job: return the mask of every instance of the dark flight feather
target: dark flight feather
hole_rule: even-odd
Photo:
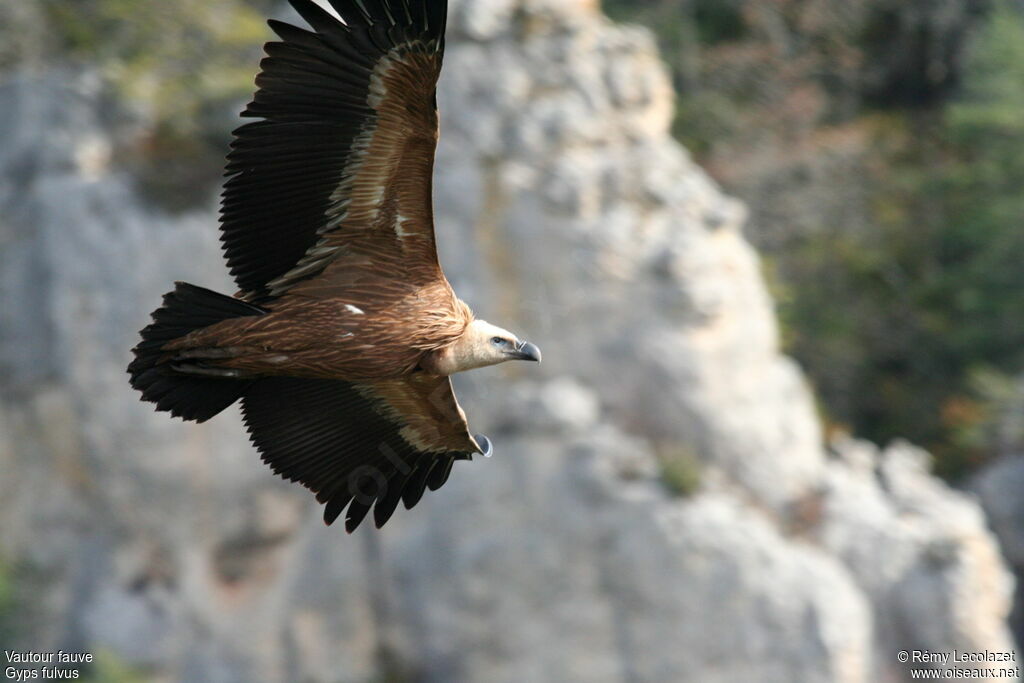
[[[425,451],[408,442],[402,433],[410,426],[391,405],[387,390],[379,390],[372,384],[356,384],[342,381],[287,378],[266,378],[255,381],[242,400],[244,418],[252,441],[265,461],[278,475],[301,483],[314,492],[321,503],[325,503],[324,518],[326,523],[332,524],[347,506],[346,526],[350,531],[362,521],[371,507],[375,507],[375,523],[379,527],[388,521],[403,498],[408,509],[418,502],[427,484],[434,491],[446,482],[454,459],[470,459],[474,446],[469,440],[463,441],[466,451],[449,451],[439,444],[431,451]],[[460,434],[465,426],[456,424],[451,428]]]

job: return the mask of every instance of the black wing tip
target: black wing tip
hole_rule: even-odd
[[[340,495],[328,501],[320,501],[326,503],[324,508],[323,517],[325,525],[329,527],[333,525],[349,503],[351,496],[342,496]],[[316,499],[320,500],[319,495]]]
[[[287,22],[272,18],[267,20],[267,24],[274,34],[278,36],[283,43],[287,43],[298,36],[315,36],[315,33],[306,29]],[[266,52],[268,46],[272,45],[277,41],[270,41],[264,44],[264,52]]]
[[[346,25],[329,12],[320,5],[310,0],[288,0],[290,4],[307,23],[318,32],[326,33],[330,33],[339,28],[344,29]]]
[[[371,3],[360,0],[326,0],[337,16],[312,0],[288,0],[294,9],[318,32],[327,32],[339,28],[346,32],[355,27],[371,28],[381,24],[388,28],[399,27],[416,29],[419,33],[443,40],[446,29],[448,14],[448,0],[399,0],[375,0]],[[280,35],[275,26],[288,30],[296,28],[284,22],[270,20],[271,28]]]
[[[349,534],[354,533],[367,517],[372,508],[375,528],[382,529],[392,517],[401,502],[406,510],[410,510],[420,502],[426,490],[436,491],[448,481],[455,461],[470,459],[470,454],[459,454],[435,456],[426,463],[415,468],[406,475],[396,475],[393,479],[395,488],[385,489],[371,500],[356,501],[350,494],[340,494],[326,501],[322,496],[317,496],[318,501],[324,503],[323,520],[326,526],[330,527],[345,513],[345,531]]]
[[[352,534],[360,525],[367,515],[371,507],[372,503],[366,503],[358,501],[354,501],[349,505],[345,523],[345,528],[347,533]]]

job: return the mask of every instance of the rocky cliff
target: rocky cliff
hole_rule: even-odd
[[[331,681],[398,680],[810,682],[900,681],[909,678],[896,650],[1007,649],[1011,581],[977,504],[929,476],[926,454],[900,444],[883,452],[854,441],[825,450],[810,394],[796,366],[779,353],[777,326],[754,252],[741,236],[744,208],[721,193],[668,134],[673,94],[650,37],[643,30],[612,25],[590,0],[463,0],[452,3],[451,40],[440,96],[444,119],[436,192],[438,233],[449,278],[480,315],[521,329],[546,350],[541,374],[494,370],[459,379],[460,395],[474,427],[494,437],[497,456],[455,468],[451,483],[379,532],[365,527],[352,537],[325,527],[308,493],[273,478],[247,444],[236,411],[203,426],[177,424],[136,401],[123,373],[134,338],[161,294],[176,278],[230,291],[217,246],[215,206],[172,217],[145,203],[116,163],[120,139],[133,134],[94,75],[59,70],[11,75],[1,86],[0,218],[0,549],[20,565],[34,592],[16,630],[22,647],[109,650],[161,681]],[[666,463],[681,462],[700,474],[697,489],[681,499],[664,484]]]

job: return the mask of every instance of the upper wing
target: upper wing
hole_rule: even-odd
[[[346,528],[350,533],[359,525],[373,505],[375,522],[378,528],[390,518],[401,499],[408,510],[419,501],[426,487],[435,490],[447,482],[454,460],[469,460],[474,453],[489,453],[489,442],[481,438],[485,449],[469,434],[465,417],[454,396],[450,380],[420,373],[401,379],[363,383],[289,378],[269,378],[256,381],[243,399],[243,412],[252,441],[275,472],[290,480],[300,482],[317,494],[317,500],[326,504],[324,519],[330,525],[348,505]]]
[[[230,269],[239,287],[253,298],[280,294],[297,281],[319,274],[341,251],[356,249],[367,260],[378,254],[401,258],[406,273],[439,273],[433,232],[432,175],[438,124],[435,93],[443,56],[447,0],[328,0],[345,22],[341,22],[309,0],[289,0],[316,32],[273,21],[269,24],[283,41],[268,43],[255,97],[242,116],[263,119],[238,128],[229,156],[222,208],[222,241]]]

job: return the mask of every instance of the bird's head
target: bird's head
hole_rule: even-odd
[[[495,365],[508,361],[517,360],[540,362],[542,357],[540,349],[534,344],[520,340],[517,336],[506,330],[481,320],[474,320],[466,328],[462,336],[455,342],[449,346],[436,352],[427,369],[437,374],[448,375],[468,370]]]

